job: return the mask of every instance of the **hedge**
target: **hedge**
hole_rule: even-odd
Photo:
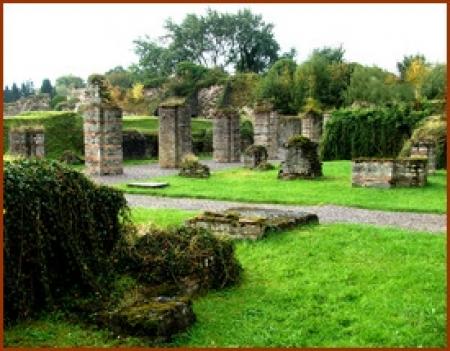
[[[108,292],[108,282],[113,265],[111,253],[120,241],[128,215],[126,200],[120,191],[104,186],[98,186],[81,174],[66,167],[55,161],[41,160],[20,160],[5,163],[4,174],[4,310],[6,322],[10,322],[30,316],[42,309],[54,306],[58,299],[73,288],[81,293],[94,293],[100,297]]]
[[[347,108],[334,111],[326,126],[322,140],[321,147],[321,156],[323,160],[346,160],[358,157],[395,157],[400,151],[405,141],[410,138],[411,134],[417,123],[427,116],[430,111],[416,111],[404,106],[361,108],[357,109]]]

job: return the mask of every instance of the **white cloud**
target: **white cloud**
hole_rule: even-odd
[[[255,13],[262,13],[264,21],[275,24],[274,31],[283,51],[295,46],[299,54],[297,60],[302,61],[317,47],[342,45],[346,51],[346,60],[368,64],[375,64],[392,71],[396,70],[396,63],[406,54],[423,53],[431,62],[446,62],[446,4],[228,4],[4,4],[4,84],[32,79],[38,86],[44,77],[54,80],[58,76],[71,73],[85,78],[92,73],[105,71],[118,65],[127,66],[137,61],[133,48],[133,40],[146,34],[156,38],[164,33],[162,27],[166,18],[171,17],[179,23],[187,13],[203,14],[208,6],[220,11],[235,12],[240,8],[249,7]]]

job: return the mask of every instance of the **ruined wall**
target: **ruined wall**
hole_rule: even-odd
[[[50,98],[49,94],[40,94],[36,95],[31,95],[27,97],[23,97],[16,101],[11,103],[3,103],[3,116],[13,116],[18,115],[24,112],[31,111],[46,111],[50,110]]]
[[[308,112],[302,116],[302,126],[301,124],[302,135],[307,138],[314,142],[318,143],[321,139],[323,128],[323,116],[319,114],[312,112]]]
[[[218,100],[222,94],[224,89],[222,85],[214,85],[207,88],[203,88],[198,91],[197,98],[197,112],[196,110],[197,115],[206,118],[214,118],[214,112],[217,105]]]
[[[241,146],[240,139],[240,117],[238,112],[233,109],[219,109],[214,112],[213,129],[213,159],[217,162],[240,162],[240,150]]]
[[[261,145],[251,145],[245,150],[244,155],[244,167],[252,169],[256,168],[262,163],[267,161],[268,157],[267,151],[265,147]]]
[[[159,137],[158,141],[159,157],[159,163],[161,168],[179,168],[182,158],[187,154],[192,152],[191,121],[191,117],[189,113],[189,109],[184,103],[174,104],[166,104],[164,103],[159,106]]]
[[[410,158],[408,159],[359,159],[353,160],[352,167],[352,186],[373,187],[382,188],[423,186],[427,183],[426,159],[418,159]]]
[[[84,122],[85,163],[88,174],[95,175],[115,175],[123,173],[122,131],[122,110],[101,98],[98,86],[88,87],[87,94],[89,95],[81,109],[83,114]]]
[[[277,159],[284,160],[286,156],[285,154],[287,150],[284,146],[288,141],[293,136],[301,134],[301,124],[302,122],[299,116],[286,116],[280,115],[279,118],[277,138],[278,149],[277,152]]]
[[[261,145],[267,148],[268,155],[269,159],[277,159],[278,155],[278,122],[279,118],[278,113],[267,106],[262,106],[260,107],[256,106],[254,110],[253,118],[254,124],[254,145]]]
[[[428,174],[433,174],[436,170],[436,162],[437,164],[435,146],[432,142],[419,142],[415,144],[414,144],[411,149],[411,157],[415,158],[426,157],[427,159],[427,170]]]
[[[11,129],[9,133],[9,153],[13,155],[25,157],[45,158],[45,136],[43,128],[34,128],[30,127],[26,128]]]

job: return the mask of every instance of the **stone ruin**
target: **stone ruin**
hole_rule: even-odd
[[[352,186],[383,188],[400,187],[421,187],[426,185],[427,181],[427,158],[378,159],[360,158],[352,161]]]
[[[232,239],[248,239],[255,240],[261,238],[270,231],[287,229],[303,225],[317,223],[319,221],[317,215],[309,213],[286,210],[255,208],[249,207],[238,207],[231,208],[222,213],[210,212],[205,212],[187,221],[186,226],[194,228],[203,228],[209,230],[215,235],[228,237]]]
[[[314,178],[322,176],[322,164],[319,159],[318,150],[318,144],[302,136],[294,136],[285,145],[286,151],[284,160],[281,164],[281,168],[278,175],[278,179],[298,179],[296,178],[307,179]]]
[[[314,111],[309,111],[302,115],[301,134],[305,137],[318,144],[322,136],[323,126],[323,117],[321,114]]]
[[[251,145],[245,150],[244,155],[244,167],[247,168],[253,169],[257,168],[262,164],[266,162],[267,162],[268,156],[268,155],[267,151],[265,147],[261,145]]]
[[[267,148],[268,155],[268,159],[277,159],[278,153],[278,123],[279,117],[277,112],[272,110],[272,105],[268,103],[260,103],[255,106],[253,111],[254,131],[254,145],[261,145]]]
[[[327,124],[331,117],[331,113],[324,113],[323,116],[322,135],[325,131],[325,128]]]
[[[206,88],[199,89],[197,97],[198,108],[197,110],[198,116],[201,116],[205,118],[214,118],[216,108],[218,101],[223,93],[224,88],[223,85],[213,85]]]
[[[3,103],[3,116],[13,116],[18,115],[24,112],[31,111],[46,111],[50,110],[50,103],[51,99],[49,94],[43,93],[38,94],[34,94],[26,97],[23,97],[18,100],[14,102],[8,103]]]
[[[278,143],[277,159],[284,160],[286,156],[285,154],[287,150],[284,146],[288,141],[292,137],[296,135],[301,135],[301,124],[302,122],[299,116],[292,116],[280,115],[279,118],[277,135]]]
[[[30,157],[43,158],[45,157],[45,135],[43,127],[22,127],[16,128],[12,127],[9,132],[9,153],[12,155],[20,156],[28,158]]]
[[[113,104],[108,97],[106,89],[100,82],[94,82],[86,90],[86,96],[85,103],[81,108],[84,119],[84,131],[85,163],[88,174],[101,176],[104,175],[117,175],[123,173],[122,131],[122,110]]]
[[[187,155],[183,157],[180,167],[179,176],[193,178],[210,178],[210,170],[208,166],[200,163],[195,155],[191,154],[187,154]]]
[[[427,163],[427,174],[431,174],[435,173],[436,169],[436,160],[435,143],[428,141],[420,141],[412,145],[411,152],[410,154],[412,158],[426,157],[428,162]]]
[[[213,157],[214,161],[223,163],[236,162],[240,161],[241,146],[240,139],[240,117],[237,110],[230,108],[220,108],[215,110],[213,122]]]
[[[159,105],[159,136],[158,140],[159,158],[159,164],[161,168],[178,168],[184,156],[192,152],[191,125],[191,118],[189,109],[184,98],[170,98]]]

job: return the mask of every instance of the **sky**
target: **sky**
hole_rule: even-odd
[[[54,82],[57,77],[68,74],[79,76],[85,79],[92,73],[102,73],[118,65],[126,67],[138,60],[133,49],[133,40],[147,35],[156,39],[164,34],[163,24],[169,17],[179,24],[187,13],[205,14],[207,7],[223,12],[234,13],[243,8],[250,8],[253,13],[261,14],[265,22],[274,23],[274,35],[284,52],[293,47],[297,50],[296,62],[302,62],[310,55],[313,49],[328,46],[336,47],[342,45],[345,50],[345,60],[370,65],[375,65],[396,73],[396,63],[406,55],[421,53],[431,62],[446,62],[447,47],[446,14],[446,4],[210,4],[199,4],[4,4],[4,77],[3,86],[30,80],[34,81],[35,86],[40,86],[42,79],[49,78]]]

